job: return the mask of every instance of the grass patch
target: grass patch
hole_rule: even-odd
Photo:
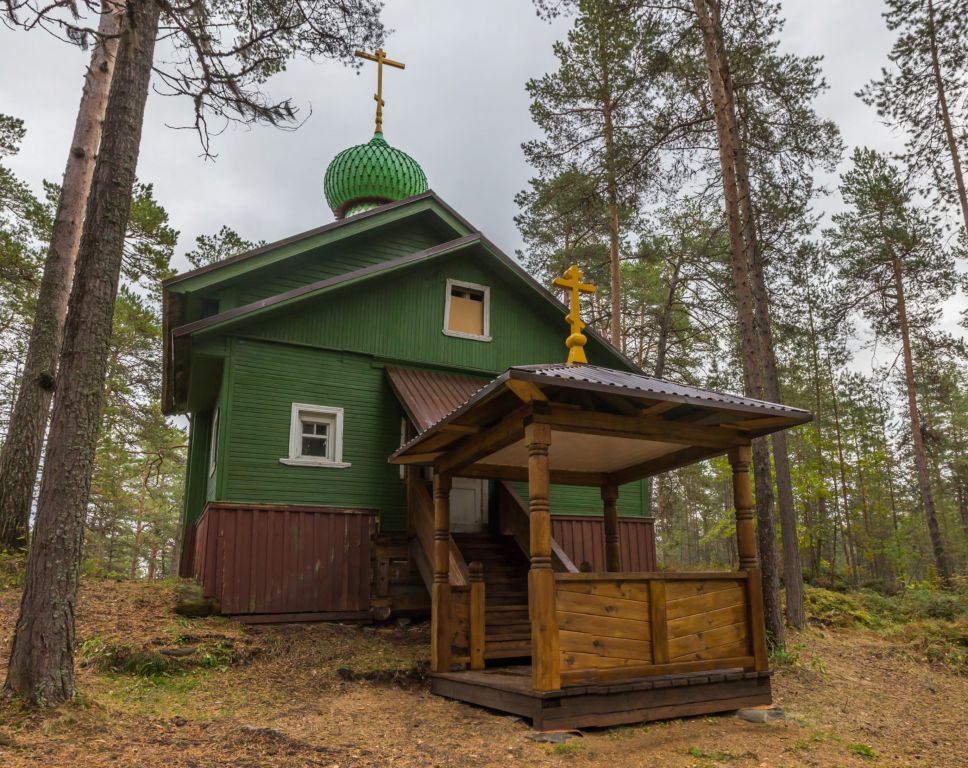
[[[564,756],[571,757],[575,756],[583,751],[585,747],[582,743],[575,741],[556,744],[550,749],[549,753],[558,756]]]
[[[848,750],[853,754],[872,759],[876,758],[877,756],[873,749],[869,745],[862,743],[853,743],[848,746]]]

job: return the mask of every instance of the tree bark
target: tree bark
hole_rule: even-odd
[[[718,0],[693,0],[702,34],[717,131],[727,224],[730,243],[732,277],[737,309],[746,391],[751,397],[764,398],[764,384],[755,315],[755,307],[750,270],[751,257],[748,250],[754,243],[748,182],[745,186],[746,203],[742,202],[739,175],[747,167],[740,142],[731,77],[723,43]],[[774,503],[769,453],[763,439],[753,441],[753,457],[759,544],[767,630],[774,645],[782,647],[784,643],[784,626],[779,591],[778,562],[773,507]]]
[[[28,560],[26,581],[13,641],[5,689],[33,704],[50,705],[68,701],[74,694],[74,614],[83,531],[103,401],[104,382],[125,232],[128,220],[159,18],[159,6],[152,0],[131,0],[119,44],[115,77],[111,87],[72,288],[59,366],[61,383],[57,391],[52,412],[45,465],[38,502],[36,531]]]
[[[897,301],[898,317],[901,335],[907,396],[912,435],[912,446],[915,459],[922,502],[938,574],[945,586],[950,584],[950,572],[935,506],[930,480],[918,406],[909,326],[907,317],[902,266],[899,257],[895,256],[892,265]]]
[[[42,278],[20,386],[0,457],[0,550],[16,551],[26,549],[31,504],[56,375],[74,269],[114,67],[122,3],[103,3],[96,44],[84,78],[83,89]]]
[[[951,156],[958,195],[966,230],[968,230],[968,198],[956,140],[950,114],[946,91],[940,66],[935,18],[934,0],[928,0],[928,28],[930,44],[932,71],[938,98],[938,103],[945,132],[947,145]]]
[[[618,202],[617,181],[614,164],[614,131],[610,96],[607,91],[608,86],[606,78],[606,93],[603,108],[606,157],[606,190],[609,215],[610,298],[611,308],[610,341],[616,349],[622,350],[621,276],[620,271]]]

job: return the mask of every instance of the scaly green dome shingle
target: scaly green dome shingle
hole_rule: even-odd
[[[338,219],[387,203],[404,199],[427,191],[428,185],[426,175],[414,159],[405,153],[390,146],[383,137],[382,133],[376,133],[368,143],[354,146],[340,152],[329,165],[325,173],[324,188],[327,202]]]

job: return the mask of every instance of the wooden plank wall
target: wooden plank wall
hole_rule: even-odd
[[[605,571],[604,530],[602,516],[552,515],[552,536],[561,546],[575,564],[580,567],[583,562],[589,563],[591,572]],[[644,572],[655,571],[657,567],[654,531],[654,521],[650,518],[639,518],[619,517],[619,526],[622,572]]]
[[[753,655],[749,630],[746,574],[684,574],[680,575],[595,573],[591,574],[556,574],[556,613],[559,629],[562,682],[602,679],[622,679],[624,669],[627,677],[723,667],[752,667]]]
[[[197,527],[195,554],[195,577],[201,582],[204,595],[217,600],[224,614],[347,614],[367,612],[370,607],[370,547],[377,511],[330,508],[232,504],[219,502],[209,504]]]

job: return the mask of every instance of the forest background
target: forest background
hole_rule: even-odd
[[[930,37],[922,21],[927,2],[894,0],[875,11],[894,12],[894,30],[873,12],[854,34],[888,40],[881,64],[889,73],[830,70],[825,62],[790,46],[789,12],[770,2],[724,3],[723,34],[735,83],[741,142],[748,156],[779,391],[784,402],[814,410],[815,422],[789,435],[789,473],[771,476],[769,510],[779,519],[786,498],[793,513],[800,566],[807,581],[840,588],[872,586],[885,591],[924,582],[964,573],[968,559],[968,360],[965,348],[965,235],[968,217],[962,206],[955,172],[968,150],[968,68],[967,3],[949,0],[934,3],[945,22],[934,25],[949,108],[946,120],[931,85]],[[544,281],[575,260],[599,286],[591,321],[620,344],[648,373],[719,389],[747,391],[731,270],[713,95],[707,92],[702,30],[695,20],[676,20],[641,3],[540,3],[521,35],[530,50],[544,49],[536,67],[496,66],[495,92],[515,91],[517,117],[503,122],[521,178],[517,198],[490,179],[480,190],[509,200],[507,207],[481,206],[530,271]],[[215,137],[215,152],[230,146],[236,155],[189,169],[169,204],[143,175],[128,227],[121,292],[116,305],[106,395],[84,542],[84,573],[149,578],[171,576],[181,505],[186,425],[159,414],[160,351],[159,281],[176,269],[229,256],[263,240],[318,225],[329,218],[320,196],[317,214],[283,232],[264,223],[279,204],[273,189],[287,183],[280,164],[238,148],[251,133]],[[0,122],[0,431],[5,433],[24,356],[57,190],[51,183],[63,161],[57,152],[42,171],[36,152],[23,164],[17,153],[37,127],[11,113]],[[715,461],[669,474],[652,488],[661,560],[669,567],[728,566],[735,563],[727,467]],[[429,148],[435,139],[417,117],[456,109],[410,68],[388,112],[393,139],[425,163],[437,191],[480,224],[465,179],[480,176],[479,154],[458,146],[460,177],[436,172]],[[304,149],[325,118],[327,142],[337,148],[369,122],[335,106],[351,100],[367,111],[366,86],[334,73],[344,91],[295,134],[279,134],[274,141],[290,141],[297,168],[318,155],[320,174],[330,155]],[[848,125],[817,108],[830,88],[843,94],[847,82],[876,146],[869,150],[843,141],[857,135],[854,107]],[[232,220],[213,222],[202,201],[218,194],[241,169],[248,178],[246,199],[213,208]],[[168,103],[152,95],[146,124],[164,138],[166,122]],[[388,23],[402,29],[391,50],[407,50],[407,22],[389,4]],[[73,88],[84,64],[72,59],[58,77]],[[471,143],[488,119],[468,115]],[[920,88],[896,79],[907,67]],[[185,224],[167,215],[166,206],[185,214]],[[30,36],[30,45],[65,45]],[[61,102],[68,116],[76,95]],[[512,213],[519,237],[507,230]]]

